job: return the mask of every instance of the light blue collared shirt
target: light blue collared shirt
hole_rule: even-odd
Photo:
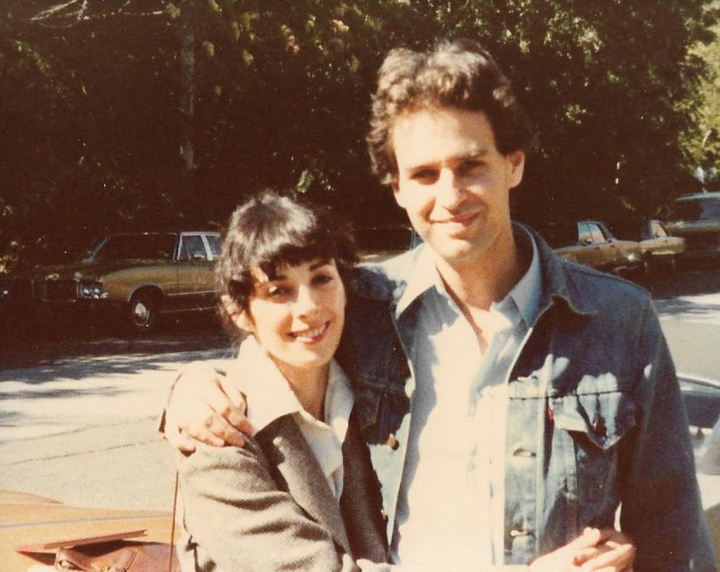
[[[541,274],[537,247],[530,236],[525,233],[517,236],[519,248],[533,251],[531,262],[525,274],[504,299],[492,303],[488,311],[476,319],[488,345],[483,352],[473,328],[447,291],[435,265],[433,252],[426,246],[397,306],[398,317],[413,303],[419,304],[414,342],[410,350],[416,381],[412,404],[412,418],[405,469],[400,487],[396,522],[391,548],[392,561],[410,570],[451,570],[455,572],[476,571],[503,562],[504,506],[504,435],[507,410],[506,379],[523,340],[537,316],[541,289]]]

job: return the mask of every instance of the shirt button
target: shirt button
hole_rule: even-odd
[[[393,450],[397,450],[399,447],[399,442],[396,437],[392,434],[388,436],[388,437],[385,444],[391,448]]]

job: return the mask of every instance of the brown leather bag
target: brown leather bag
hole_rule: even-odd
[[[55,560],[55,569],[64,572],[72,571],[91,572],[181,572],[180,566],[174,546],[175,526],[179,485],[178,475],[176,472],[171,527],[170,544],[151,542],[138,542],[126,540],[119,540],[106,538],[98,542],[92,542],[92,539],[83,539],[83,544],[76,544],[59,548]],[[145,531],[132,531],[128,533],[137,536]]]
[[[65,548],[60,548],[56,554],[55,568],[60,571],[105,572],[180,572],[180,566],[172,545],[157,543],[120,541],[115,541]]]

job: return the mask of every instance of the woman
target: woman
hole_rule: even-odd
[[[178,465],[184,508],[185,537],[179,552],[184,572],[211,570],[266,572],[276,570],[331,571],[356,569],[355,559],[385,562],[387,552],[379,486],[370,465],[369,454],[352,415],[353,395],[348,381],[333,357],[340,341],[345,317],[346,293],[342,276],[357,260],[346,226],[337,224],[326,211],[267,190],[239,207],[232,215],[217,266],[223,311],[232,327],[246,336],[228,378],[236,380],[249,402],[248,417],[256,431],[244,448],[198,446],[196,452],[179,457]]]

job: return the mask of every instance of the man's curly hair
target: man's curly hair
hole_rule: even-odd
[[[484,112],[492,127],[498,152],[505,155],[518,150],[530,151],[534,143],[534,136],[526,116],[513,92],[511,83],[488,52],[473,40],[442,41],[426,52],[417,52],[403,48],[390,51],[379,71],[377,89],[372,101],[372,114],[367,141],[374,171],[384,184],[391,184],[398,173],[392,141],[392,126],[399,116],[428,107],[451,107]]]

